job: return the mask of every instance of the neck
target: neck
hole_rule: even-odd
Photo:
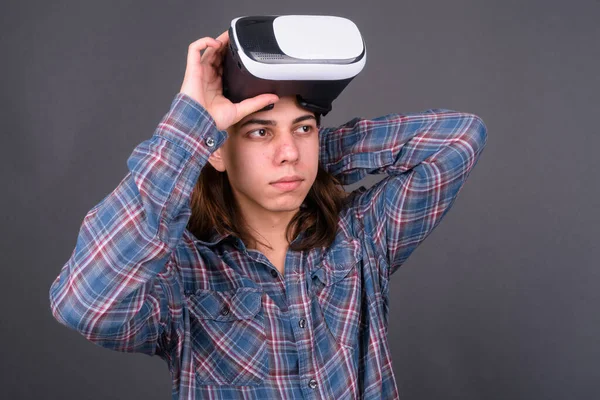
[[[247,225],[248,230],[251,235],[271,248],[266,247],[262,244],[258,243],[247,247],[251,249],[256,249],[265,252],[278,252],[287,249],[289,245],[285,234],[289,223],[299,210],[299,209],[279,211],[271,211],[267,210],[253,202],[243,201],[244,205],[239,207],[243,218]]]
[[[272,252],[286,249],[289,245],[285,234],[289,223],[298,210],[293,211],[271,212],[249,212],[244,214],[245,221],[248,225],[249,230],[252,235],[272,248],[265,247],[261,244],[257,243],[255,248],[262,251]]]

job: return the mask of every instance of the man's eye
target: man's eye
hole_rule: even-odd
[[[314,128],[310,125],[306,125],[299,127],[302,128],[307,128],[309,129],[303,132],[304,133],[308,133],[312,131],[313,129]]]
[[[266,130],[264,128],[260,128],[262,129],[258,129],[253,131],[248,132],[248,134],[246,135],[251,136],[253,133],[262,131],[266,133]],[[264,136],[259,136],[262,137]]]

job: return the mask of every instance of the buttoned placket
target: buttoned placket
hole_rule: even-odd
[[[305,398],[310,399],[319,399],[318,383],[313,364],[313,344],[311,340],[312,337],[309,330],[310,318],[310,300],[306,301],[308,294],[308,288],[305,281],[310,274],[302,266],[305,261],[305,255],[303,251],[297,265],[291,268],[289,274],[286,270],[286,278],[285,283],[289,301],[289,316],[296,345],[298,360],[299,375],[303,383],[302,385]],[[288,261],[287,255],[285,260]]]
[[[309,342],[310,335],[308,330],[309,322],[308,314],[310,309],[310,301],[303,301],[308,295],[305,279],[310,273],[303,274],[304,269],[293,265],[290,261],[290,250],[288,249],[285,260],[284,284],[286,292],[288,296],[288,305],[290,313],[290,321],[293,325],[292,328],[297,346],[298,356],[299,374],[304,381],[306,390],[305,395],[307,399],[315,398],[319,398],[318,383],[312,361],[312,350],[313,344]],[[243,251],[251,260],[267,265],[270,269],[270,273],[273,278],[277,278],[279,275],[277,270],[271,262],[263,254],[259,252],[260,255],[250,254],[239,238],[236,244],[236,248]],[[304,254],[302,252],[299,263],[304,262]],[[294,299],[300,299],[295,302]]]

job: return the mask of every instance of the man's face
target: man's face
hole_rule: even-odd
[[[214,167],[221,172],[226,171],[235,196],[244,212],[272,212],[295,211],[300,207],[316,178],[319,158],[319,141],[317,124],[313,113],[298,106],[294,96],[284,96],[279,99],[271,110],[257,112],[247,116],[228,129],[229,136],[223,146],[214,153],[209,160]],[[299,176],[301,181],[293,184],[275,185],[274,182],[288,176]]]

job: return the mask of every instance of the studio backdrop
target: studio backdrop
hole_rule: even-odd
[[[300,2],[105,1],[101,2],[8,1],[0,14],[0,113],[2,117],[2,242],[1,338],[2,398],[13,399],[168,399],[172,390],[169,371],[161,358],[113,352],[87,342],[80,334],[59,324],[51,315],[48,290],[75,247],[78,230],[86,213],[116,187],[127,171],[126,160],[135,146],[151,136],[182,84],[188,44],[204,36],[217,37],[236,16],[268,14],[315,14],[344,16],[357,23],[370,51],[364,71],[346,88],[322,122],[324,126],[338,126],[354,117],[373,118],[387,114],[443,108],[478,114],[486,124],[488,139],[485,152],[443,221],[392,277],[390,289],[389,336],[396,382],[402,399],[571,400],[600,398],[600,335],[599,156],[598,115],[600,83],[600,4],[596,1],[441,1],[306,1]],[[376,184],[382,177],[374,175],[344,190]]]

